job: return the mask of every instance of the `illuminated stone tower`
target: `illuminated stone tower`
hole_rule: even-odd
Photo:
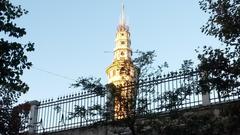
[[[114,57],[113,62],[106,70],[106,71],[108,78],[108,82],[109,84],[113,84],[120,89],[116,92],[120,93],[118,95],[122,97],[120,99],[116,97],[115,96],[114,103],[114,117],[118,119],[120,119],[125,118],[127,114],[127,110],[126,107],[129,101],[128,99],[132,98],[134,93],[134,89],[129,87],[126,91],[126,87],[123,91],[123,88],[119,88],[121,84],[122,85],[123,85],[127,83],[131,83],[135,82],[136,78],[136,72],[133,63],[131,59],[132,54],[131,45],[130,35],[129,28],[126,23],[124,8],[124,4],[122,4],[122,8],[120,20],[117,29],[115,41]]]

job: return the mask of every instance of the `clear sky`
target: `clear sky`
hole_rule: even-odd
[[[120,15],[121,5],[121,0],[70,0],[66,1],[56,0],[24,0],[20,1],[14,0],[14,4],[19,4],[30,12],[16,22],[27,29],[27,36],[21,39],[21,43],[30,41],[35,43],[35,51],[29,55],[29,60],[33,62],[33,69],[24,72],[23,80],[27,82],[31,90],[20,98],[20,102],[32,100],[41,100],[51,98],[55,98],[70,93],[74,93],[79,91],[79,89],[68,88],[79,76],[87,76],[101,77],[104,84],[106,80],[105,70],[107,66],[111,64],[114,55],[110,53],[104,53],[104,51],[112,51],[114,47],[114,40],[117,26]],[[130,28],[132,43],[132,50],[138,49],[143,51],[152,50],[156,50],[157,56],[157,62],[162,63],[166,60],[170,66],[169,70],[174,71],[179,68],[183,60],[188,59],[196,59],[196,53],[193,51],[199,46],[216,44],[218,40],[206,36],[201,33],[200,27],[206,22],[208,15],[201,11],[198,4],[198,0],[183,0],[185,1],[175,0],[171,1],[167,0],[125,0],[125,6],[128,23]]]

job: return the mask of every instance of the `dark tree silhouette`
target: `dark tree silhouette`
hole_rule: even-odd
[[[240,1],[238,0],[202,0],[198,3],[200,3],[200,7],[202,10],[210,15],[208,20],[206,24],[202,27],[202,32],[203,32],[208,35],[213,36],[217,38],[228,45],[236,46],[239,50],[240,36],[240,8],[239,10],[240,5]]]
[[[230,96],[234,96],[235,94],[239,94],[240,90],[240,80],[239,82],[240,74],[240,0],[200,0],[200,6],[202,10],[210,15],[208,20],[206,24],[202,27],[202,31],[207,35],[213,36],[219,39],[222,43],[221,49],[215,49],[211,47],[204,46],[202,52],[198,52],[198,56],[200,63],[198,67],[201,73],[201,78],[199,84],[201,93],[208,92],[215,89],[218,93],[219,100]]]
[[[32,64],[28,60],[26,53],[34,50],[33,43],[21,44],[23,43],[16,42],[18,38],[20,38],[26,34],[25,28],[18,27],[14,20],[18,18],[27,13],[26,9],[22,9],[20,5],[18,6],[13,5],[9,0],[0,0],[0,31],[2,36],[7,38],[0,38],[0,134],[6,135],[15,134],[19,134],[15,132],[12,132],[14,127],[12,127],[11,119],[14,119],[13,116],[17,116],[10,113],[13,111],[13,104],[17,102],[18,97],[23,93],[27,92],[29,88],[27,84],[20,79],[23,74],[24,69],[29,69]]]

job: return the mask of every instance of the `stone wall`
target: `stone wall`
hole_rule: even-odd
[[[59,132],[47,133],[49,135],[106,135],[107,127],[105,126],[92,126],[90,127],[82,128],[67,130]]]

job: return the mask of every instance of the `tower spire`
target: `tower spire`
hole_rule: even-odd
[[[119,25],[124,26],[126,25],[125,13],[124,0],[122,0],[122,5],[121,9],[122,7],[121,11],[121,15]]]
[[[115,41],[114,56],[113,62],[106,70],[106,71],[108,78],[108,83],[114,85],[119,88],[119,89],[115,92],[120,93],[121,98],[119,98],[114,96],[113,103],[114,101],[114,118],[116,119],[120,119],[127,118],[128,114],[132,114],[133,108],[133,107],[129,101],[133,101],[133,100],[135,93],[135,89],[132,87],[127,87],[127,89],[120,87],[120,85],[129,84],[129,83],[133,83],[136,81],[137,73],[134,65],[131,59],[132,54],[131,43],[130,34],[129,29],[126,23],[124,4],[124,0],[122,0],[122,4],[121,13],[118,26],[117,29]]]

